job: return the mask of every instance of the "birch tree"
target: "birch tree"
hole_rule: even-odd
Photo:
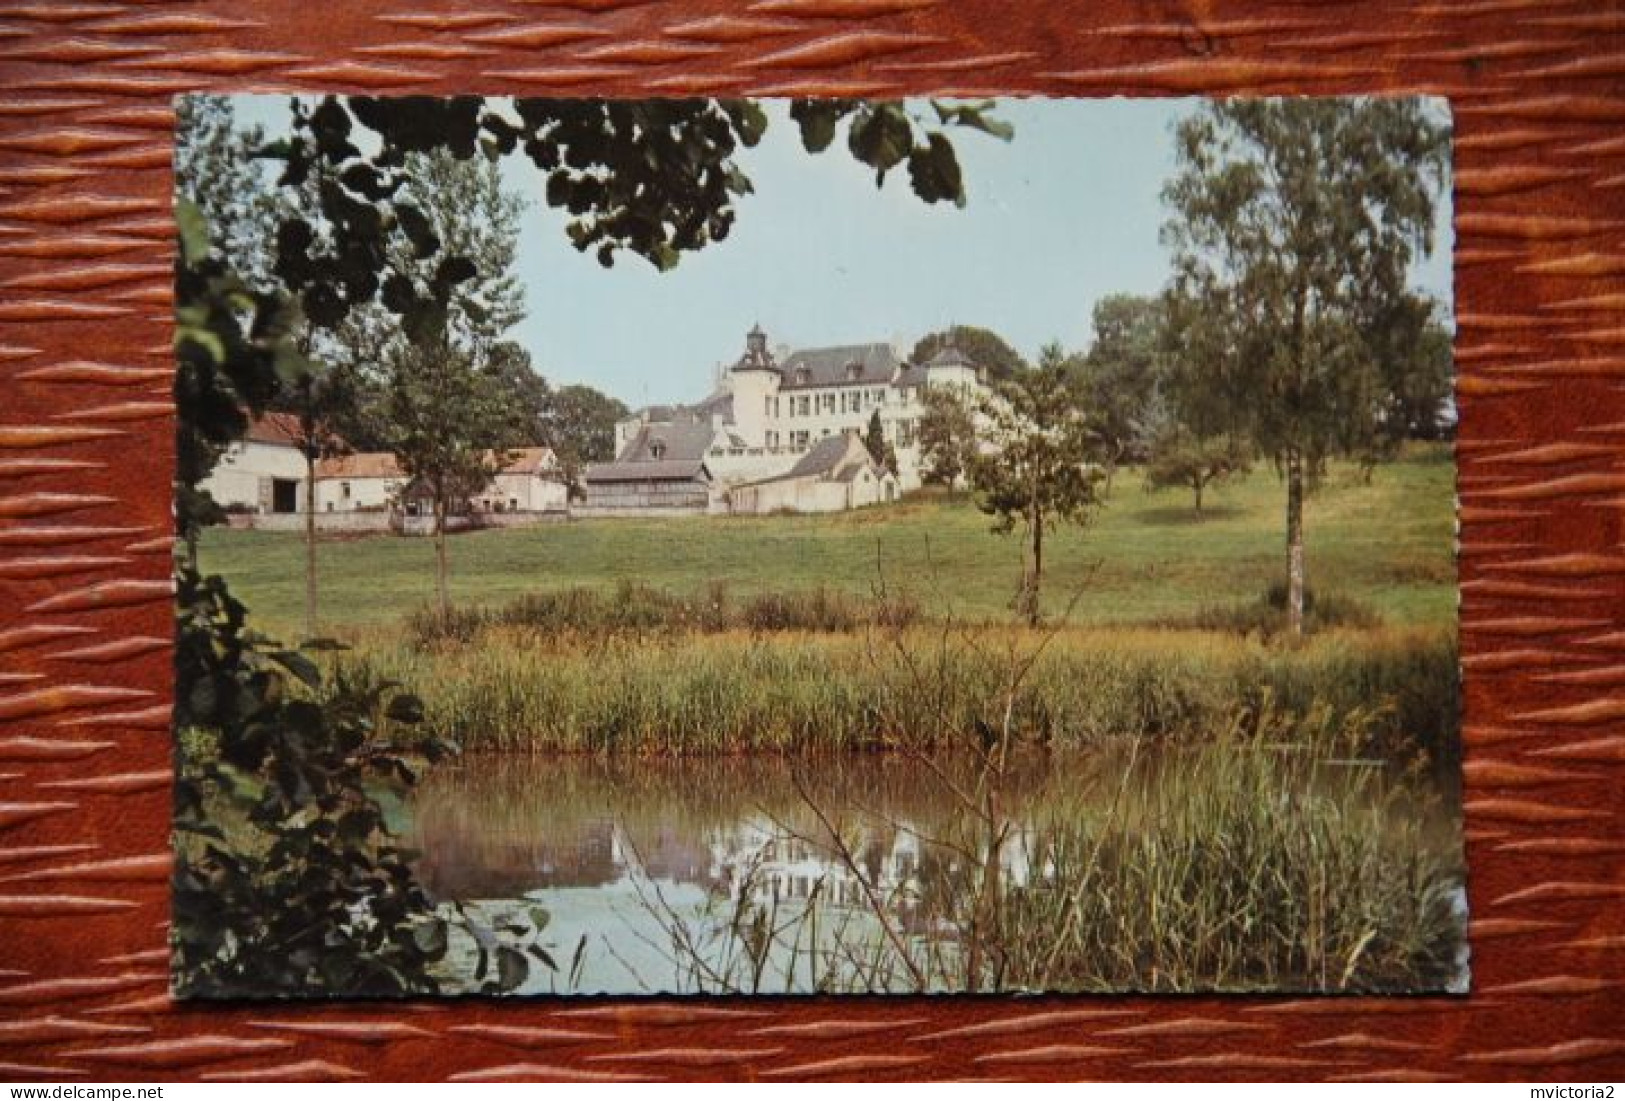
[[[1416,98],[1240,99],[1210,103],[1177,126],[1177,172],[1163,193],[1172,214],[1163,231],[1176,262],[1171,292],[1188,307],[1172,311],[1196,331],[1220,329],[1230,338],[1222,354],[1204,359],[1204,367],[1245,417],[1244,428],[1259,452],[1273,461],[1286,483],[1286,560],[1289,630],[1301,635],[1305,594],[1304,505],[1306,492],[1331,457],[1375,455],[1395,387],[1393,367],[1422,360],[1393,347],[1391,319],[1399,303],[1414,295],[1406,284],[1414,260],[1429,251],[1439,193],[1447,173],[1447,126]]]

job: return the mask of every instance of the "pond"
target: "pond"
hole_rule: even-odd
[[[1024,754],[993,775],[978,759],[874,754],[798,759],[780,757],[610,760],[585,756],[475,756],[435,771],[413,796],[405,831],[421,880],[435,898],[459,903],[481,922],[520,931],[541,950],[520,993],[764,993],[948,991],[1025,988],[1039,972],[1020,969],[1021,938],[1046,937],[1043,900],[1066,900],[1069,884],[1088,879],[1078,874],[1139,843],[1167,813],[1156,793],[1168,790],[1169,760],[1120,752]],[[1414,792],[1396,801],[1364,762],[1321,762],[1305,776],[1302,806],[1320,815],[1341,801],[1377,817],[1342,823],[1355,831],[1421,810]],[[443,966],[448,990],[474,990],[475,944],[459,936]],[[1410,847],[1451,852],[1453,826],[1439,819],[1422,832],[1400,829]],[[1133,989],[1146,985],[1130,974],[1089,984]],[[1063,970],[1041,988],[1078,988]],[[984,933],[997,920],[997,944]]]

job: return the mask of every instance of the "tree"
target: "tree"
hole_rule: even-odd
[[[469,498],[486,486],[505,463],[515,442],[507,397],[496,375],[475,367],[471,355],[449,343],[414,342],[396,349],[390,365],[389,409],[395,435],[392,448],[412,486],[427,493],[431,506],[435,547],[437,608],[442,616],[449,614],[448,517],[464,508]]]
[[[925,408],[917,426],[923,482],[954,488],[966,478],[977,456],[978,434],[972,410],[960,396],[952,390],[928,387],[923,390],[921,398]]]
[[[1074,361],[1079,378],[1080,399],[1088,405],[1107,450],[1107,492],[1116,466],[1124,462],[1145,462],[1153,433],[1147,430],[1146,418],[1158,381],[1164,312],[1159,299],[1123,294],[1106,296],[1095,305],[1093,313],[1093,340],[1088,354]]]
[[[533,368],[530,354],[523,346],[511,341],[502,341],[493,345],[488,356],[488,369],[495,383],[506,396],[506,415],[510,423],[510,434],[516,446],[538,446],[547,444],[548,427],[555,395],[547,380]]]
[[[368,784],[414,781],[413,767],[391,734],[421,718],[419,701],[386,685],[355,693],[339,686],[323,699],[320,673],[304,653],[279,649],[246,629],[246,611],[218,577],[202,577],[191,546],[176,567],[176,683],[174,724],[179,748],[174,797],[175,852],[171,930],[177,990],[214,996],[432,993],[438,989],[430,966],[445,954],[447,922],[415,881],[408,854],[396,847]],[[177,524],[190,545],[197,518],[184,507],[223,452],[275,395],[285,362],[296,361],[297,308],[274,291],[250,287],[210,243],[207,219],[184,197],[176,206],[180,240],[176,263]],[[505,990],[518,985],[528,966],[512,945],[498,945]],[[227,840],[220,815],[229,815],[245,844]],[[420,748],[432,758],[446,747],[430,738]],[[288,687],[298,681],[317,699],[301,698]]]
[[[305,487],[306,493],[304,527],[305,561],[305,639],[315,639],[319,635],[316,521],[317,507],[316,495],[317,469],[321,460],[344,453],[349,448],[343,438],[334,432],[332,425],[350,400],[341,379],[323,365],[314,365],[309,369],[300,371],[284,389],[297,420],[297,445],[305,462]]]
[[[218,256],[230,262],[232,274],[246,285],[262,291],[271,288],[277,227],[286,214],[286,197],[278,193],[263,163],[254,154],[266,143],[260,127],[239,128],[230,98],[221,95],[191,94],[177,97],[175,107],[174,193],[196,207]]]
[[[1056,343],[1043,348],[1039,364],[997,386],[993,397],[980,403],[988,447],[978,452],[968,468],[981,510],[995,517],[994,531],[1007,534],[1019,526],[1025,537],[1026,561],[1016,610],[1033,626],[1039,623],[1045,532],[1062,522],[1085,524],[1101,500],[1100,436],[1076,402],[1063,350]]]
[[[926,363],[940,351],[951,344],[976,366],[984,371],[990,381],[1005,380],[1028,367],[1024,358],[1000,336],[991,330],[967,325],[954,325],[947,329],[927,334],[916,343],[911,354],[911,362],[922,365]]]
[[[871,413],[864,437],[865,449],[875,463],[895,476],[898,471],[898,463],[895,449],[885,438],[883,427],[878,408]]]
[[[197,532],[219,509],[200,486],[228,447],[246,433],[250,418],[264,412],[277,394],[281,379],[293,370],[298,355],[290,340],[299,323],[297,310],[275,293],[256,289],[237,276],[211,241],[208,222],[198,207],[182,195],[175,208],[179,240],[176,276],[176,370],[174,393],[177,410],[176,524],[189,565],[195,568]]]
[[[1205,490],[1210,486],[1250,470],[1251,460],[1246,444],[1230,436],[1200,437],[1179,423],[1170,423],[1153,441],[1145,475],[1146,490],[1173,487],[1190,488],[1194,494],[1194,510],[1198,517],[1202,516]]]
[[[530,369],[528,352],[502,336],[524,316],[523,290],[511,272],[517,249],[518,220],[525,204],[518,195],[504,188],[496,164],[483,158],[458,159],[445,149],[407,154],[396,203],[422,222],[419,229],[472,265],[465,277],[451,280],[442,276],[445,260],[422,255],[420,249],[397,240],[389,252],[384,288],[417,285],[436,287],[431,304],[417,320],[385,335],[374,372],[381,371],[376,390],[385,397],[387,444],[416,489],[427,492],[432,510],[437,606],[443,616],[449,612],[448,519],[501,470],[511,447],[533,442],[540,433],[547,384]],[[339,318],[332,327],[338,331],[356,324],[354,313]]]
[[[1449,429],[1445,418],[1449,410],[1453,381],[1453,337],[1440,317],[1438,305],[1423,295],[1407,294],[1389,304],[1385,316],[1374,327],[1374,347],[1385,381],[1371,439],[1355,453],[1364,477],[1368,483],[1376,465],[1395,456],[1407,439],[1437,440]]]
[[[316,175],[297,188],[277,188],[256,154],[266,143],[261,127],[238,128],[228,97],[201,94],[180,97],[177,102],[176,195],[196,209],[201,223],[207,225],[211,249],[245,285],[264,295],[276,291],[275,244],[278,227],[285,219],[318,208],[321,177]],[[329,357],[313,355],[319,336],[297,309],[283,309],[280,352],[272,391],[251,409],[255,416],[268,409],[294,414],[299,427],[296,442],[305,460],[305,637],[317,635],[317,554],[315,532],[316,463],[344,448],[343,438],[334,426],[345,419],[354,391],[331,367]],[[193,488],[187,491],[199,519],[216,519],[202,491]]]
[[[198,529],[224,515],[200,484],[228,444],[247,428],[247,415],[259,415],[275,401],[282,373],[291,365],[292,348],[285,339],[301,325],[296,311],[268,300],[275,229],[282,215],[265,174],[252,157],[263,135],[237,128],[230,99],[219,95],[187,95],[176,100],[175,199],[184,262],[177,272],[187,296],[188,317],[179,317],[177,402],[197,413],[195,418],[182,417],[178,427],[177,524],[191,562],[195,564]]]
[[[1245,413],[1245,428],[1259,451],[1272,459],[1285,478],[1288,613],[1291,634],[1302,633],[1305,578],[1303,521],[1305,489],[1333,456],[1367,454],[1384,433],[1384,411],[1391,408],[1396,372],[1415,359],[1392,346],[1394,310],[1410,296],[1405,284],[1412,259],[1429,250],[1437,194],[1447,170],[1447,131],[1413,98],[1231,100],[1211,103],[1177,127],[1178,170],[1163,192],[1173,214],[1163,232],[1174,251],[1177,324],[1224,338],[1219,354],[1201,361]]]
[[[630,414],[623,402],[586,385],[573,384],[557,388],[551,395],[544,422],[543,442],[552,448],[565,474],[572,491],[579,495],[581,473],[587,464],[608,461],[615,457],[616,424]]]
[[[734,199],[752,191],[751,181],[734,159],[738,149],[756,146],[769,122],[759,103],[735,99],[635,100],[520,98],[498,103],[479,97],[329,97],[296,113],[294,133],[265,150],[284,161],[283,184],[299,187],[322,165],[332,185],[323,187],[320,224],[301,217],[284,221],[278,232],[278,270],[316,325],[331,328],[357,307],[377,300],[398,317],[410,337],[419,326],[431,328],[458,286],[478,274],[478,261],[447,246],[411,195],[403,195],[412,155],[440,151],[461,162],[482,154],[494,160],[521,150],[543,176],[545,202],[566,213],[566,235],[575,248],[608,266],[628,250],[666,271],[685,253],[726,238],[735,219]],[[814,154],[829,148],[844,123],[852,157],[875,170],[878,185],[892,169],[906,164],[911,188],[925,202],[965,202],[960,170],[948,130],[969,127],[1007,139],[1011,128],[987,115],[991,104],[932,104],[933,120],[900,101],[798,99],[789,106],[805,148]],[[423,273],[384,272],[383,257],[400,245],[425,264]],[[360,145],[351,140],[358,126],[370,133]]]

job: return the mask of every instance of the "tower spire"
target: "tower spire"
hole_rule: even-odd
[[[745,353],[735,365],[733,370],[766,369],[776,369],[776,365],[767,345],[767,335],[758,321],[747,334]]]

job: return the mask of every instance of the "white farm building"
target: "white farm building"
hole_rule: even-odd
[[[280,514],[293,515],[305,510],[307,472],[298,419],[290,414],[270,413],[252,421],[242,439],[230,445],[200,487],[228,513],[262,516]]]
[[[278,529],[302,527],[309,500],[307,467],[297,417],[271,412],[253,421],[243,439],[229,448],[202,486],[238,526]],[[423,527],[411,481],[393,454],[385,452],[352,452],[317,459],[314,470],[316,527],[332,531],[406,530],[416,532]],[[506,451],[499,472],[457,512],[461,527],[471,522],[508,525],[564,515],[568,507],[568,488],[563,471],[551,448],[527,447]]]

